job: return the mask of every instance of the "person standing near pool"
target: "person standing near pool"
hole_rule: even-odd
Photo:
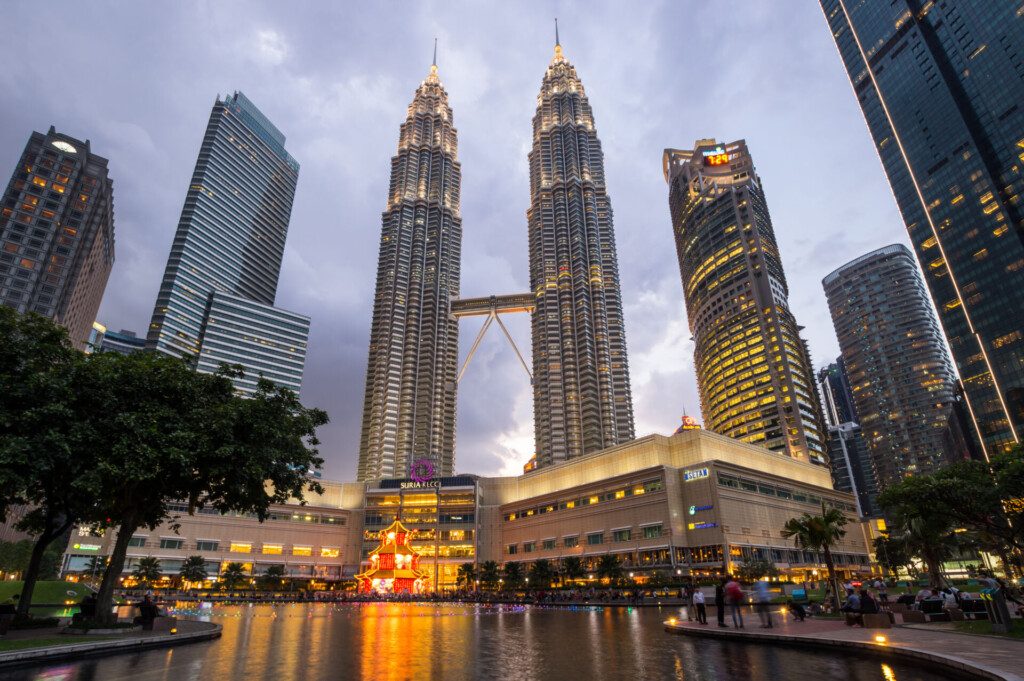
[[[727,581],[727,578],[723,578],[715,585],[714,604],[716,609],[718,624],[719,627],[728,627],[725,623],[725,585]]]
[[[730,607],[730,611],[734,627],[743,628],[743,621],[742,614],[740,610],[743,600],[743,592],[741,586],[734,578],[730,578],[725,587],[725,591],[726,599]]]
[[[703,592],[698,588],[696,588],[693,593],[691,600],[696,609],[696,614],[698,622],[703,625],[707,625],[705,598]]]

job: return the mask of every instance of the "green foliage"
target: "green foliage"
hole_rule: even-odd
[[[509,562],[504,565],[502,576],[507,587],[514,588],[521,586],[525,576],[522,563],[516,562]]]
[[[150,584],[159,580],[162,575],[160,561],[154,557],[142,557],[138,562],[132,574],[138,580],[140,584]]]
[[[763,559],[753,559],[743,563],[739,566],[737,571],[741,581],[748,582],[756,582],[768,577],[778,576],[779,572],[775,565],[770,561]]]
[[[499,579],[501,578],[499,566],[496,561],[490,560],[480,564],[479,580],[485,585],[490,586],[497,584]]]
[[[208,573],[206,569],[206,562],[202,555],[194,555],[186,558],[183,562],[178,575],[185,581],[198,583],[205,581],[208,577]]]
[[[550,561],[546,559],[538,559],[531,564],[529,574],[531,582],[536,588],[548,588],[550,585],[555,575],[555,571]]]
[[[0,572],[9,573],[21,573],[27,568],[31,555],[34,542],[30,540],[21,540],[16,542],[10,542],[4,541],[0,542]]]
[[[560,573],[562,576],[563,580],[578,580],[583,578],[586,573],[582,562],[579,557],[574,556],[570,556],[562,559],[561,564]]]
[[[476,574],[476,569],[474,564],[470,562],[459,564],[458,571],[458,582],[468,588],[473,587]]]
[[[260,588],[266,590],[280,590],[288,573],[283,565],[269,565],[257,579]]]
[[[613,583],[622,578],[623,572],[619,558],[612,554],[606,554],[599,557],[596,568],[596,572],[599,578],[606,579]]]
[[[887,533],[877,537],[873,541],[873,546],[877,562],[891,574],[895,576],[904,569],[912,573],[913,561],[906,542],[903,537],[895,536]]]
[[[905,478],[887,488],[879,497],[879,504],[886,512],[890,527],[889,535],[904,544],[908,553],[921,558],[925,564],[931,586],[941,587],[944,580],[942,564],[956,553],[958,542],[954,532],[955,524],[950,510],[939,505],[934,495],[936,487],[934,477],[923,475]]]
[[[220,579],[228,590],[232,590],[236,588],[240,582],[246,579],[246,573],[244,565],[239,562],[228,562],[220,576]]]
[[[831,549],[846,533],[844,527],[848,522],[846,516],[836,508],[826,508],[823,502],[821,515],[802,514],[800,517],[787,520],[781,533],[783,538],[792,538],[797,548],[816,552],[822,554],[828,570],[828,578],[832,586],[831,590],[834,610],[838,610],[839,603],[834,562]]]

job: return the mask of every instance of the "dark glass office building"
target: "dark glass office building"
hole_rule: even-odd
[[[929,473],[946,460],[942,437],[953,404],[956,379],[925,289],[910,250],[899,244],[887,246],[854,259],[826,276],[823,283],[856,408],[857,418],[869,447],[882,488],[912,474]]]
[[[309,318],[273,307],[300,164],[285,151],[285,136],[239,91],[214,104],[161,284],[147,338],[147,348],[192,359],[200,371],[213,371],[223,362],[243,365],[247,376],[234,382],[243,393],[251,393],[260,375],[296,391],[300,390],[308,336]]]
[[[454,126],[453,113],[435,64],[417,89],[400,130],[397,154],[391,159],[391,179],[381,228],[378,266],[370,336],[358,470],[358,481],[409,477],[418,461],[425,473],[427,460],[437,475],[450,475],[454,466],[458,322],[450,313],[450,302],[459,296],[461,239],[462,234],[460,207],[461,169],[457,157],[457,131]]]
[[[34,312],[51,318],[66,328],[75,347],[85,350],[114,260],[114,234],[112,180],[108,176],[107,159],[93,154],[88,139],[84,142],[59,133],[51,126],[46,134],[33,131],[4,193],[0,221],[0,302],[21,312]]]
[[[836,361],[818,371],[818,385],[823,404],[828,436],[828,455],[835,489],[852,493],[857,499],[859,514],[864,517],[872,517],[879,513],[877,502],[878,488],[877,473],[857,418],[852,389],[847,375],[843,358],[839,357]]]
[[[823,426],[810,357],[796,321],[788,306],[788,288],[763,188],[744,140],[721,144],[713,139],[698,140],[691,150],[666,149],[663,158],[664,177],[669,185],[669,204],[690,330],[696,343],[694,357],[704,425],[712,431],[787,454],[800,460],[826,464]]]
[[[533,145],[529,155],[531,203],[527,212],[530,282],[536,305],[532,318],[532,346],[536,463],[541,468],[634,439],[634,421],[612,210],[606,184],[602,149],[597,134],[592,109],[581,81],[556,39],[554,54],[543,78],[533,121]]]
[[[1024,21],[1017,5],[1005,2],[969,0],[866,2],[862,0],[820,0],[823,9],[901,211],[963,383],[968,411],[988,455],[1010,447],[1024,432],[1024,210],[1019,197],[1024,184]]]

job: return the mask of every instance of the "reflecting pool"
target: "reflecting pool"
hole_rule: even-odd
[[[752,644],[693,639],[664,632],[660,624],[677,611],[654,608],[561,609],[530,607],[377,603],[373,604],[181,605],[178,613],[223,624],[223,637],[216,641],[0,673],[0,681],[323,681],[343,679],[379,679],[387,681],[450,679],[458,681],[479,679],[585,681],[604,679],[684,679],[688,681],[736,680],[827,679],[834,681],[934,681],[950,677],[898,663]]]

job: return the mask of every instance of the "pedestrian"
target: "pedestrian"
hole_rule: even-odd
[[[719,627],[728,627],[725,623],[725,587],[727,580],[723,578],[715,585],[714,604],[716,609],[718,624]]]
[[[761,628],[772,628],[773,626],[770,610],[771,595],[766,581],[762,580],[755,583],[755,596],[759,617],[761,621]]]
[[[692,621],[691,610],[691,596],[688,584],[682,591],[682,610],[685,612],[687,621]]]
[[[705,598],[703,593],[700,589],[696,589],[691,599],[695,606],[697,619],[700,624],[707,625],[706,611]]]
[[[726,599],[730,607],[730,611],[734,627],[743,628],[743,620],[740,608],[743,602],[744,595],[741,586],[734,578],[730,578],[725,587]]]
[[[885,582],[879,579],[876,583],[876,587],[878,594],[878,599],[879,603],[884,605],[888,605],[889,601],[887,590],[887,586]]]

